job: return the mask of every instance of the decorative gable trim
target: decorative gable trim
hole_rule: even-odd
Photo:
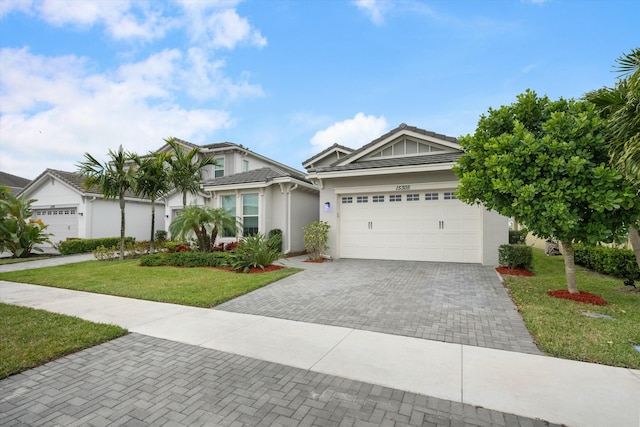
[[[316,164],[326,158],[335,154],[337,159],[338,160],[352,153],[354,150],[348,147],[344,146],[343,146],[336,143],[317,154],[306,160],[301,165],[306,169],[312,168]]]

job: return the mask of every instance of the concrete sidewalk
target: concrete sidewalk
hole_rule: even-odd
[[[542,356],[390,335],[341,327],[314,324],[259,316],[183,306],[0,281],[0,302],[31,307],[80,317],[88,320],[119,325],[137,333],[281,364],[306,370],[393,388],[508,413],[574,426],[621,426],[636,427],[640,425],[640,371],[565,360]]]

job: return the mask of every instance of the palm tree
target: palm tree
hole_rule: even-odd
[[[87,189],[93,186],[97,186],[103,195],[105,199],[118,199],[121,215],[120,240],[120,260],[124,259],[125,223],[125,193],[133,188],[135,181],[135,171],[128,162],[133,155],[124,151],[121,144],[117,152],[109,150],[108,154],[110,158],[110,162],[101,163],[89,153],[84,154],[86,160],[77,165],[80,174],[83,178],[83,186]]]
[[[232,216],[225,210],[221,208],[216,209],[205,206],[197,206],[193,205],[181,211],[177,218],[172,222],[169,228],[171,235],[183,238],[189,237],[193,233],[198,241],[199,252],[210,252],[212,246],[215,242],[219,231],[223,230],[227,230],[232,232],[236,230],[236,218]]]
[[[173,149],[174,153],[172,157],[168,159],[169,169],[169,179],[175,188],[182,193],[183,209],[186,209],[187,205],[186,201],[188,192],[195,195],[200,192],[200,183],[202,179],[202,171],[206,165],[216,165],[215,159],[208,157],[200,157],[201,150],[199,146],[187,151],[173,138],[169,138],[164,141]]]
[[[137,195],[150,199],[151,203],[151,223],[150,252],[154,253],[155,221],[155,204],[156,200],[166,195],[171,190],[171,184],[168,178],[168,174],[167,163],[170,157],[170,153],[160,153],[156,152],[142,158],[135,154],[131,157],[137,167],[137,171],[135,183],[135,191]]]
[[[611,159],[612,164],[617,168],[630,180],[640,186],[640,48],[635,48],[629,53],[618,58],[616,67],[620,75],[615,87],[611,88],[605,87],[585,94],[585,98],[596,105],[602,117],[606,120]],[[629,227],[629,238],[635,254],[637,263],[640,267],[640,222]]]

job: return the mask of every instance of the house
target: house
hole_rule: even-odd
[[[335,258],[352,258],[479,263],[490,265],[498,264],[498,246],[508,242],[508,219],[481,206],[470,206],[456,199],[455,191],[459,183],[452,169],[455,161],[464,154],[456,138],[403,124],[357,150],[351,150],[337,144],[302,163],[307,167],[307,178],[320,188],[320,220],[329,222],[329,254]],[[326,159],[334,160],[327,164]]]
[[[25,187],[29,184],[30,180],[25,178],[24,178],[0,171],[0,185],[6,186],[11,190],[12,194],[17,195]]]
[[[283,245],[283,252],[288,253],[304,250],[303,227],[318,219],[318,188],[309,181],[302,172],[256,153],[243,146],[229,142],[222,142],[200,146],[202,156],[209,156],[216,160],[216,166],[208,166],[203,170],[202,194],[196,196],[188,195],[187,204],[206,205],[215,208],[223,208],[238,219],[242,226],[236,234],[220,233],[216,244],[236,241],[242,237],[259,233],[268,235],[271,230],[278,229],[282,231]],[[182,194],[175,191],[166,197],[165,218],[173,221],[182,209]],[[174,139],[188,151],[197,146],[184,140]],[[170,150],[166,144],[157,151]]]
[[[51,242],[58,242],[71,238],[87,238],[116,237],[120,235],[120,210],[118,200],[105,200],[98,188],[83,189],[81,176],[76,173],[47,169],[25,187],[20,194],[29,199],[37,199],[32,205],[33,216],[42,220],[48,227],[47,232],[52,233]],[[134,237],[138,240],[149,240],[151,227],[151,202],[128,193],[126,197],[125,215],[126,235]],[[165,223],[163,215],[156,215],[156,229],[164,229]],[[162,212],[165,203],[157,202],[156,211]]]

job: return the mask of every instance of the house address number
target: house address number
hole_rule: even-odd
[[[407,191],[411,189],[411,185],[397,185],[396,187],[396,191]]]

